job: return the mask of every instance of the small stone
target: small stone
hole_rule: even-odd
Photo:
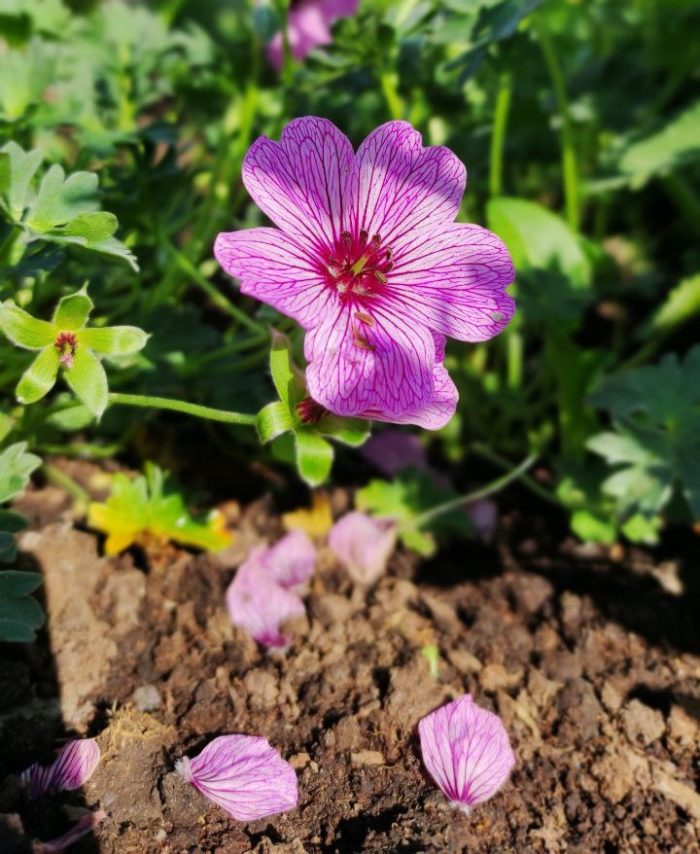
[[[296,770],[301,770],[305,768],[310,762],[310,755],[305,752],[294,754],[289,760],[290,765]]]
[[[609,712],[614,713],[618,711],[621,706],[623,701],[623,697],[613,685],[608,681],[606,681],[602,689],[601,694],[602,703]]]
[[[318,620],[326,627],[336,624],[341,624],[348,620],[353,611],[353,604],[345,597],[337,594],[329,593],[321,595],[312,595],[309,600],[309,609],[312,617]]]
[[[351,761],[354,766],[379,766],[384,765],[385,761],[382,753],[378,751],[368,750],[364,750],[351,754]]]
[[[158,690],[156,686],[151,684],[145,684],[135,689],[132,696],[132,700],[140,712],[149,712],[158,709],[161,704],[161,698]]]
[[[482,665],[478,658],[466,650],[460,649],[447,650],[447,657],[450,662],[456,669],[465,674],[478,672],[482,669]]]
[[[661,737],[665,731],[665,724],[663,716],[659,711],[651,708],[636,699],[629,702],[622,710],[622,722],[626,733],[631,742],[647,745]]]
[[[682,747],[693,748],[697,744],[700,739],[700,728],[696,720],[682,707],[674,704],[671,708],[668,721],[668,728],[670,740]]]
[[[493,693],[501,689],[513,688],[519,684],[522,678],[522,670],[508,672],[501,664],[487,664],[480,673],[480,682],[482,687],[485,691]]]

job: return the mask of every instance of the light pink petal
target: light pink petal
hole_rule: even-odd
[[[443,364],[440,362],[433,365],[433,389],[428,400],[415,409],[404,412],[401,416],[390,419],[382,418],[376,420],[390,420],[394,423],[416,425],[428,430],[440,430],[449,422],[455,413],[458,400],[458,392]]]
[[[337,303],[337,296],[325,285],[320,273],[313,265],[309,257],[309,251],[277,229],[267,228],[256,228],[218,234],[213,248],[216,259],[226,272],[240,281],[242,292],[267,304],[300,323],[303,328],[310,328],[317,323],[324,312]]]
[[[339,305],[336,311],[325,316],[319,326],[306,335],[305,353],[308,364],[306,378],[310,396],[334,414],[397,422],[410,413],[419,411],[431,398],[433,391],[434,342],[430,332],[421,326],[408,327],[389,305],[374,303],[359,314],[351,305]]]
[[[361,453],[367,459],[380,471],[387,476],[393,476],[408,468],[414,468],[422,470],[428,469],[428,462],[426,450],[417,436],[411,433],[388,429],[383,432],[373,434],[367,442],[362,446]]]
[[[68,831],[59,837],[47,842],[33,842],[32,847],[33,854],[61,854],[80,839],[88,834],[98,827],[101,822],[107,817],[107,813],[101,809],[84,816]]]
[[[437,232],[432,229],[418,231],[406,236],[403,242],[394,249],[394,262],[389,285],[391,299],[401,307],[401,311],[416,322],[425,324],[438,333],[464,341],[484,341],[498,334],[509,323],[515,308],[514,300],[504,290],[514,280],[514,268],[508,251],[500,238],[477,225],[450,224]]]
[[[30,788],[30,797],[34,799],[45,794],[78,789],[91,777],[100,759],[100,749],[95,739],[78,739],[69,742],[60,750],[55,761],[49,766],[43,766],[35,763],[23,772],[20,778]]]
[[[369,585],[374,583],[385,571],[388,560],[395,547],[396,537],[396,523],[391,519],[377,519],[360,512],[351,512],[344,516],[333,525],[328,537],[328,545],[356,583]]]
[[[307,535],[302,530],[293,530],[262,553],[259,558],[261,564],[272,580],[285,589],[293,591],[303,586],[313,574],[316,560],[316,549]]]
[[[294,770],[269,743],[265,738],[242,735],[228,735],[215,738],[195,757],[191,759],[184,757],[177,762],[176,769],[185,780],[239,821],[251,821],[293,809],[297,806],[298,798],[297,778]]]
[[[425,766],[445,796],[456,806],[467,811],[492,797],[509,777],[515,761],[506,730],[498,716],[476,705],[470,695],[465,695],[423,718],[418,725],[422,756]]]
[[[359,0],[303,0],[290,10],[288,18],[288,35],[292,54],[296,60],[303,60],[314,48],[332,42],[331,26],[337,19],[355,14]],[[283,63],[282,33],[278,32],[268,45],[268,57],[271,63],[277,70],[281,70]]]
[[[261,136],[253,143],[244,160],[242,172],[243,182],[254,201],[288,237],[317,253],[335,242],[347,226],[347,206],[355,194],[354,153],[349,140],[329,120],[308,116],[293,120],[283,130],[280,143]]]
[[[285,621],[305,614],[303,601],[296,595],[277,584],[259,564],[260,551],[252,554],[238,570],[226,593],[227,608],[232,622],[245,630],[258,642],[268,647],[286,647],[289,643],[289,638],[280,632],[280,628]]]
[[[467,505],[466,509],[476,533],[480,538],[488,542],[492,537],[496,527],[498,516],[498,508],[496,503],[489,499],[480,499]]]
[[[370,234],[380,234],[383,245],[396,249],[393,243],[400,243],[417,228],[430,227],[437,233],[456,217],[466,185],[466,169],[454,153],[443,147],[423,148],[421,135],[407,122],[393,121],[380,126],[364,140],[357,152],[357,165],[359,176],[359,201],[355,216],[358,229],[363,228]]]

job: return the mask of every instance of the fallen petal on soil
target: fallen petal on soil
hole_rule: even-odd
[[[269,743],[265,738],[243,735],[229,735],[215,738],[194,758],[183,757],[176,763],[176,770],[181,777],[239,821],[250,821],[294,809],[298,802],[297,778],[294,770]]]
[[[328,545],[356,583],[368,585],[374,583],[385,572],[388,559],[395,548],[396,534],[396,524],[391,520],[374,518],[366,514],[356,511],[344,515],[331,529],[328,540]]]
[[[509,777],[515,761],[506,730],[498,716],[476,705],[471,696],[467,694],[431,713],[421,720],[418,727],[423,760],[427,769],[445,796],[458,808],[468,813],[475,806],[491,798]]]
[[[36,799],[45,794],[78,789],[91,777],[100,759],[100,750],[95,739],[78,739],[69,742],[61,749],[55,761],[49,766],[43,766],[35,762],[20,775],[21,781],[29,787],[31,799]]]

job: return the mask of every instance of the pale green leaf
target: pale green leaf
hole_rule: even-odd
[[[656,331],[668,331],[691,319],[700,315],[700,273],[681,281],[674,289],[670,291],[665,300],[653,317],[651,324],[651,328]]]
[[[270,442],[285,432],[293,430],[296,422],[285,402],[279,400],[266,405],[258,414],[256,420],[256,427],[261,442],[266,443]]]
[[[53,387],[55,383],[60,363],[60,355],[58,351],[53,345],[49,345],[40,352],[21,377],[16,388],[16,397],[19,402],[25,405],[32,404],[42,399]]]
[[[336,441],[351,447],[360,447],[366,442],[371,433],[371,422],[359,419],[347,418],[342,418],[335,416],[325,416],[319,423],[317,428],[319,432],[332,438]]]
[[[62,297],[59,301],[53,316],[53,323],[59,330],[74,331],[80,329],[85,325],[94,307],[93,303],[85,291],[81,291]]]
[[[0,151],[0,196],[4,201],[4,205],[11,219],[16,222],[20,221],[28,202],[28,194],[31,181],[42,160],[42,153],[38,149],[26,152],[14,142],[10,140]]]
[[[35,318],[9,300],[0,304],[0,328],[12,343],[17,346],[33,350],[39,350],[54,342],[59,330],[50,323]]]
[[[73,361],[73,366],[63,371],[66,381],[71,389],[99,421],[107,406],[108,400],[108,386],[106,374],[100,361],[88,348],[79,346]]]
[[[41,463],[41,459],[35,455],[26,452],[26,442],[20,442],[9,446],[0,453],[0,504],[10,500],[27,486],[31,474]]]
[[[81,344],[96,352],[113,356],[121,356],[133,354],[140,351],[147,343],[149,335],[138,327],[128,326],[115,326],[117,327],[89,328],[81,330],[78,337]]]
[[[306,393],[303,378],[293,362],[291,354],[291,344],[287,337],[272,329],[270,356],[270,368],[273,382],[281,400],[285,402],[292,411],[302,399]]]
[[[41,182],[36,199],[26,219],[26,224],[32,229],[41,233],[66,224],[81,214],[92,212],[98,210],[97,195],[98,179],[96,174],[87,172],[76,172],[66,178],[61,166],[54,164],[47,172]]]
[[[295,434],[296,458],[298,472],[306,484],[314,488],[323,483],[329,476],[333,461],[334,453],[332,445],[312,430],[300,427]]]

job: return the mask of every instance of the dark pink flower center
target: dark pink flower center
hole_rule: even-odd
[[[58,350],[60,358],[59,357],[60,364],[67,368],[72,368],[77,346],[77,339],[74,333],[70,332],[60,332],[54,343],[55,348]]]
[[[322,268],[327,284],[336,291],[344,302],[361,303],[378,295],[385,287],[388,281],[388,276],[393,266],[392,259],[392,248],[383,246],[380,234],[369,235],[363,228],[356,237],[348,231],[344,231],[333,247],[329,249],[322,259]]]

